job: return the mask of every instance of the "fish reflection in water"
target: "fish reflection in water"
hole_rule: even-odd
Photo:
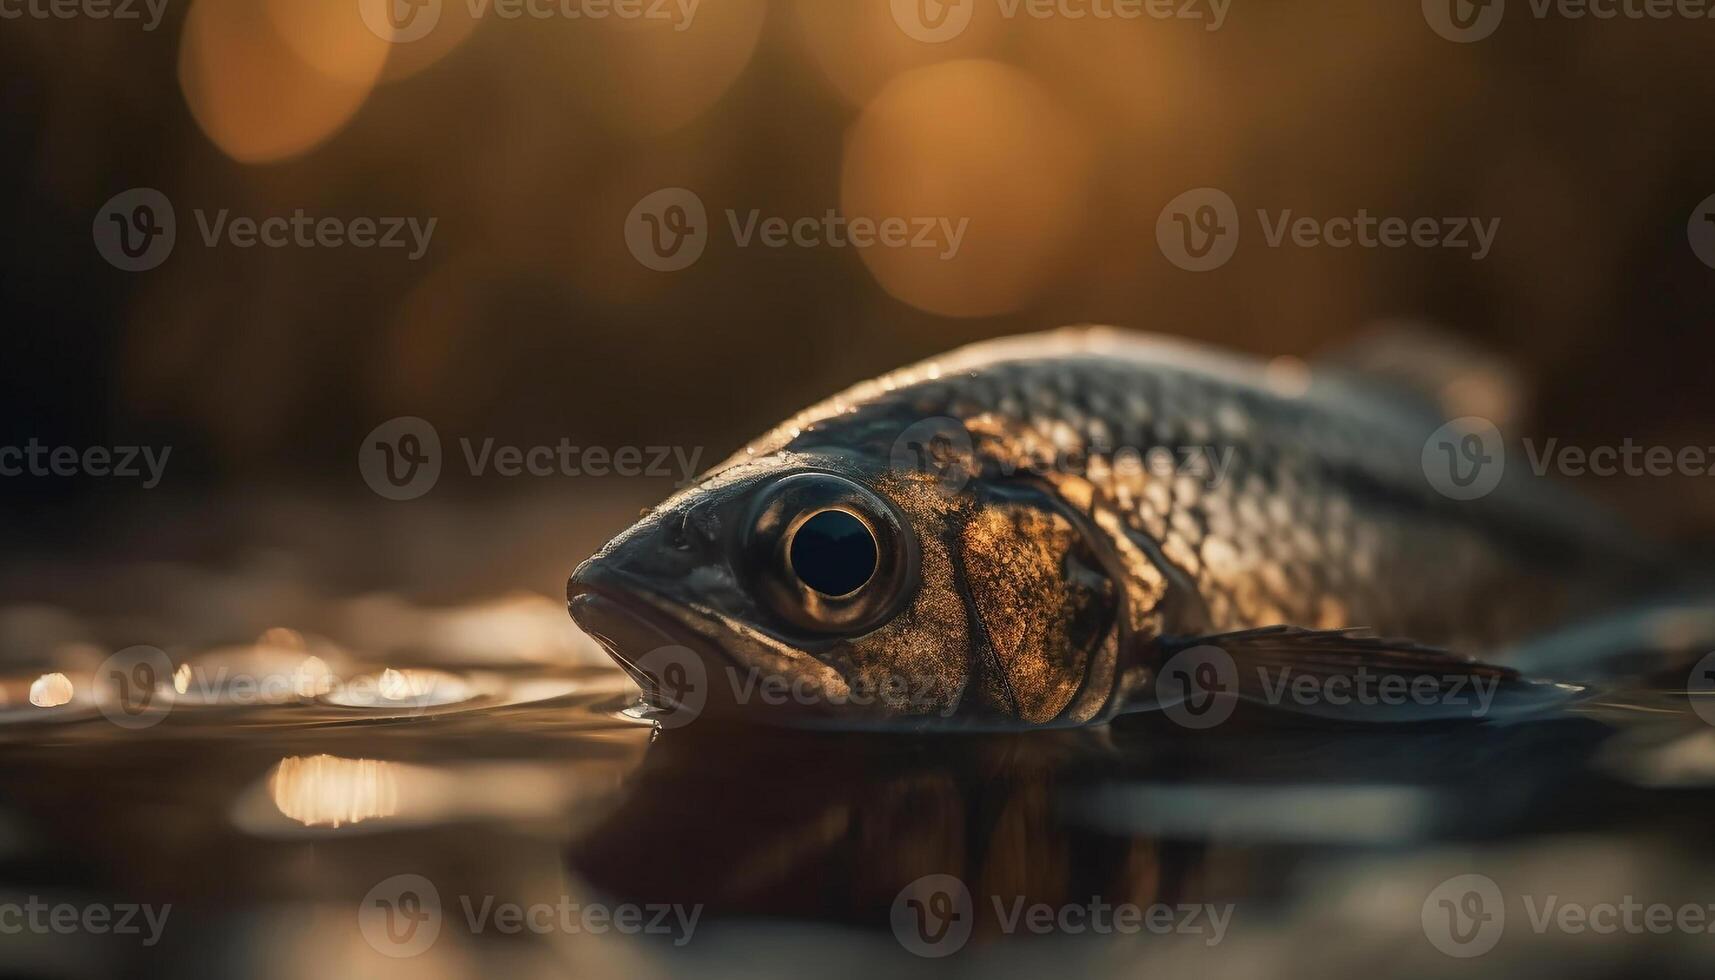
[[[1459,874],[1488,872],[1510,888],[1528,889],[1550,880],[1563,898],[1618,902],[1628,891],[1695,900],[1707,846],[1682,847],[1715,812],[1715,776],[1671,794],[1600,757],[1685,759],[1703,734],[1683,711],[1653,731],[1622,727],[1640,712],[1600,707],[1511,726],[1426,726],[1383,733],[1238,722],[1234,731],[1189,733],[1152,721],[1101,730],[932,738],[822,732],[668,731],[656,741],[619,807],[566,850],[571,871],[624,901],[706,903],[711,931],[725,921],[825,922],[859,926],[883,935],[925,876],[950,875],[971,894],[974,956],[1027,930],[1006,923],[1018,907],[1158,906],[1233,910],[1221,947],[1180,965],[1204,970],[1228,966],[1238,975],[1312,976],[1322,969],[1359,967],[1380,948],[1429,972],[1448,963],[1424,938],[1423,903],[1438,884]],[[1597,937],[1674,975],[1688,965],[1670,945],[1649,946],[1650,937],[1560,936],[1524,938],[1490,955],[1489,965],[1587,957]],[[1153,958],[1212,934],[1133,936]],[[1259,969],[1253,957],[1272,949],[1300,958]]]
[[[884,925],[900,888],[925,874],[955,874],[976,890],[995,889],[1057,901],[1100,894],[1118,901],[1187,894],[1202,846],[1139,841],[1064,824],[1060,791],[1077,783],[1077,773],[1111,754],[1098,734],[1077,732],[971,739],[928,745],[916,741],[826,733],[783,740],[760,733],[724,732],[714,739],[683,732],[664,734],[653,747],[628,796],[615,813],[569,850],[570,866],[597,886],[636,901],[706,903],[712,914],[762,915]]]
[[[442,937],[406,972],[452,977],[512,968],[520,976],[623,966],[630,976],[793,971],[831,957],[855,971],[932,968],[903,950],[896,915],[902,903],[935,901],[924,879],[949,875],[969,891],[972,929],[960,963],[997,978],[1056,971],[1311,977],[1346,974],[1384,957],[1391,967],[1432,976],[1449,962],[1424,939],[1423,902],[1439,883],[1461,874],[1488,874],[1510,893],[1552,892],[1568,900],[1690,901],[1712,865],[1704,831],[1715,810],[1715,744],[1682,697],[1594,704],[1517,725],[1406,726],[1381,732],[1279,723],[1238,713],[1217,731],[1189,732],[1150,714],[1100,728],[955,736],[753,730],[702,723],[659,733],[624,719],[621,687],[588,678],[581,701],[541,679],[517,678],[514,696],[456,712],[407,714],[299,705],[318,725],[247,730],[164,724],[142,737],[93,720],[106,739],[29,749],[16,745],[0,772],[8,806],[33,838],[61,840],[64,868],[134,900],[175,901],[175,930],[157,950],[126,951],[153,970],[168,956],[208,969],[201,937],[227,936],[221,956],[280,975],[385,975],[395,964],[357,937],[354,911],[376,884],[398,874],[420,874],[441,889]],[[696,936],[681,948],[652,936],[508,935],[469,927],[461,900],[520,903],[597,902],[701,907]],[[1478,964],[1492,975],[1531,961],[1572,969],[1593,950],[1664,976],[1685,975],[1696,953],[1654,936],[1539,935],[1520,925]],[[1040,937],[1010,918],[1021,909],[1114,908],[1165,909],[1201,931]],[[77,762],[78,780],[26,780],[44,755]],[[552,697],[528,702],[516,694],[539,687]],[[87,808],[92,786],[101,786],[102,808]]]

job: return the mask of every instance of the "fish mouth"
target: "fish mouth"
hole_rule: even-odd
[[[702,646],[700,640],[648,602],[627,591],[575,581],[568,588],[568,612],[579,627],[597,641],[617,664],[647,689],[652,682],[638,664],[638,659],[651,651],[668,646]]]
[[[820,713],[810,705],[763,703],[740,695],[742,685],[728,677],[727,671],[742,664],[739,658],[659,605],[645,585],[631,583],[627,574],[610,569],[595,571],[580,567],[567,585],[568,611],[580,629],[593,638],[642,691],[643,700],[663,715],[672,728],[699,718],[721,724],[800,721]]]

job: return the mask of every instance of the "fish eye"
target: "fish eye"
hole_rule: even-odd
[[[757,496],[742,550],[742,573],[764,606],[791,627],[818,633],[861,632],[877,627],[893,615],[916,576],[916,543],[896,508],[875,492],[851,480],[830,473],[797,473],[778,480]]]
[[[870,580],[878,565],[877,545],[873,534],[858,516],[839,510],[825,510],[814,513],[799,523],[791,536],[787,551],[790,568],[806,586],[826,596],[839,597],[854,593]]]

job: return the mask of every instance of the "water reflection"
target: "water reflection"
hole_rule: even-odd
[[[40,676],[31,683],[29,694],[30,703],[36,707],[45,708],[59,707],[72,701],[75,692],[73,683],[64,673],[52,672]]]
[[[1685,812],[1663,807],[1646,787],[1613,779],[1591,764],[1622,731],[1598,709],[1512,726],[1408,726],[1390,731],[1238,724],[1233,731],[1188,733],[1146,718],[1095,731],[941,738],[686,729],[661,733],[618,809],[567,848],[568,866],[597,887],[629,901],[706,903],[710,916],[836,922],[886,932],[896,905],[925,875],[950,875],[966,885],[977,904],[973,940],[999,939],[1008,906],[1109,904],[1235,906],[1246,912],[1233,928],[1256,943],[1280,941],[1281,916],[1305,915],[1355,888],[1372,894],[1391,855],[1425,852],[1394,891],[1422,896],[1471,857],[1456,848],[1506,840],[1553,855],[1559,832],[1625,835],[1683,822]],[[1389,905],[1391,931],[1421,938],[1415,905],[1408,916]],[[1363,881],[1322,879],[1362,855]],[[1671,728],[1684,732],[1684,713],[1667,716]]]
[[[344,759],[328,755],[290,757],[282,760],[269,780],[273,801],[281,814],[308,827],[325,826],[335,828],[376,818],[394,816],[399,810],[399,792],[397,767],[390,763],[366,759]]]
[[[1382,960],[1410,975],[1434,975],[1447,961],[1424,937],[1423,902],[1443,882],[1461,874],[1487,874],[1510,896],[1552,894],[1592,905],[1629,896],[1675,906],[1695,900],[1715,865],[1704,831],[1715,810],[1709,731],[1679,697],[1581,705],[1576,712],[1516,725],[1345,730],[1243,717],[1217,731],[1189,733],[1159,719],[1131,718],[1105,729],[990,736],[933,737],[724,729],[699,723],[662,733],[621,721],[607,675],[509,675],[504,697],[448,713],[353,712],[310,702],[267,710],[299,723],[247,728],[236,713],[141,740],[99,718],[50,740],[16,740],[0,758],[0,830],[53,852],[80,879],[130,901],[180,902],[161,948],[123,951],[140,963],[209,973],[213,962],[279,966],[275,975],[373,975],[394,962],[359,937],[356,908],[376,884],[406,873],[434,882],[445,914],[438,943],[411,964],[414,975],[553,975],[575,964],[604,976],[622,959],[632,975],[751,975],[835,960],[863,970],[935,966],[902,950],[895,916],[901,902],[935,900],[922,878],[948,874],[969,889],[972,930],[959,964],[975,975],[1007,977],[1038,973],[1308,977],[1348,975]],[[465,903],[551,904],[561,899],[702,907],[696,940],[680,948],[650,935],[504,934],[470,925]],[[1702,937],[1543,935],[1518,925],[1478,964],[1485,975],[1506,975],[1533,958],[1569,972],[1593,950],[1664,976],[1688,973]],[[1122,907],[1223,910],[1222,933],[1067,936],[1059,914],[1047,940],[1006,922],[1013,909]],[[230,948],[204,949],[208,936],[228,937]],[[287,954],[312,938],[319,953]]]
[[[654,745],[624,804],[567,852],[571,868],[600,888],[632,901],[705,903],[712,914],[743,914],[884,925],[900,889],[925,874],[955,874],[977,893],[1004,893],[1052,903],[1101,895],[1112,901],[1144,902],[1205,892],[1198,870],[1208,859],[1201,841],[1164,842],[1067,822],[1066,793],[1118,758],[1105,732],[1073,732],[928,741],[857,734],[666,732]]]

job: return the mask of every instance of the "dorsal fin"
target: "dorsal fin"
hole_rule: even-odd
[[[1528,409],[1528,391],[1518,371],[1498,354],[1427,321],[1411,319],[1391,319],[1372,322],[1355,339],[1320,353],[1317,363],[1418,395],[1446,420],[1472,416],[1484,417],[1505,431],[1513,429]]]

